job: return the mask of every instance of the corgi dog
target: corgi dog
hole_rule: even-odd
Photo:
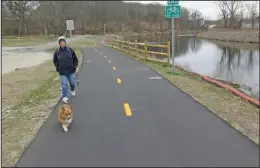
[[[68,130],[68,128],[71,122],[72,122],[73,116],[72,106],[67,103],[68,102],[63,102],[63,103],[60,107],[58,113],[58,119],[62,126],[65,132],[69,131]]]

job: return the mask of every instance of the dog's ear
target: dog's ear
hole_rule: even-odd
[[[61,106],[61,110],[63,110],[64,112],[65,109],[63,105]]]

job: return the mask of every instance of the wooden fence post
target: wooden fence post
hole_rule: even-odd
[[[136,56],[138,56],[137,47],[137,40],[135,40],[135,50]]]
[[[130,52],[130,41],[128,41],[128,55]]]
[[[146,40],[144,46],[144,50],[145,62],[147,58],[147,41]]]
[[[170,63],[171,49],[170,51],[171,48],[170,41],[167,41],[167,63],[170,67]]]

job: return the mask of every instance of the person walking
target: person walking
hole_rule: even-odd
[[[69,95],[68,82],[70,85],[71,95],[74,96],[76,95],[75,89],[76,85],[76,69],[78,65],[78,59],[76,55],[74,50],[71,48],[66,46],[66,41],[65,37],[61,36],[58,38],[58,42],[60,46],[54,53],[53,62],[56,68],[56,71],[59,73],[60,77],[61,84],[62,90],[62,101],[66,103],[67,103]]]

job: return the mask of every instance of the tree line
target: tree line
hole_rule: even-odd
[[[245,2],[241,1],[217,1],[217,4],[220,10],[220,15],[222,19],[224,22],[224,28],[234,29],[235,28],[241,28],[243,21],[246,19],[251,21],[251,25],[253,29],[254,27],[254,25],[257,19],[257,16],[259,20],[259,12],[257,8],[258,6],[259,8],[259,3],[260,2],[256,1],[251,4],[245,4]]]
[[[53,34],[57,36],[62,35],[66,33],[66,20],[74,20],[74,26],[75,28],[74,33],[81,34],[98,34],[103,33],[104,25],[105,25],[106,32],[111,33],[122,32],[126,31],[130,32],[157,31],[168,31],[170,28],[170,19],[165,19],[164,12],[164,6],[157,3],[148,4],[134,3],[128,3],[121,1],[2,1],[2,18],[3,22],[2,31],[2,35],[19,35],[23,36],[36,34],[47,35]],[[196,10],[190,11],[187,9],[182,7],[181,12],[181,17],[178,21],[178,28],[181,29],[197,28],[201,26],[195,22],[203,17],[200,11]]]

